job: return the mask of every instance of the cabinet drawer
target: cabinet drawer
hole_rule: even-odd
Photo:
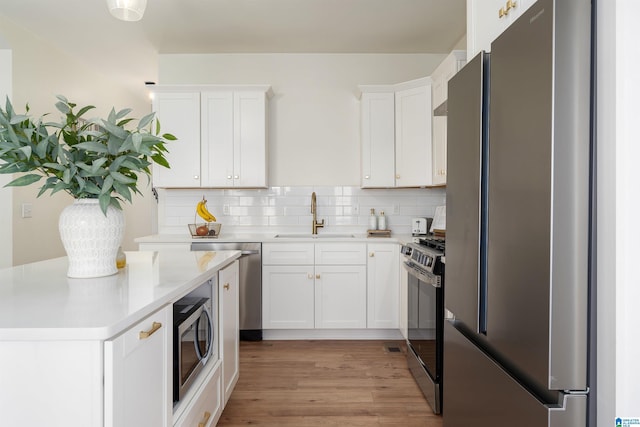
[[[206,427],[215,426],[222,412],[221,399],[221,373],[220,364],[210,372],[205,380],[203,385],[194,396],[187,409],[180,418],[174,425],[174,427]]]
[[[366,245],[362,243],[318,243],[315,248],[315,264],[320,265],[362,265],[366,264]]]
[[[314,265],[314,243],[264,243],[262,249],[263,265]]]

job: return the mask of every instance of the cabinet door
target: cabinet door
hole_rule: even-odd
[[[399,295],[399,247],[394,244],[371,244],[367,246],[369,254],[367,269],[367,328],[399,328],[399,323],[398,307]]]
[[[234,172],[233,178],[235,187],[267,187],[266,150],[266,93],[250,91],[234,93],[234,139],[233,145],[234,149],[233,168]]]
[[[213,187],[266,187],[266,93],[258,91],[221,91],[217,92],[203,93],[202,109],[203,133],[203,162],[207,163],[206,180],[207,185]]]
[[[513,1],[514,6],[505,13],[507,5],[507,0],[467,0],[467,60],[471,59],[475,56],[482,50],[489,52],[491,51],[491,42],[494,40],[525,11],[534,4],[536,0],[517,0]]]
[[[153,163],[153,186],[158,187],[199,187],[201,183],[200,144],[200,96],[198,92],[175,93],[154,93],[153,108],[160,122],[162,132],[167,132],[175,135],[178,141],[170,141],[167,145],[168,152],[166,156],[170,166],[170,170]]]
[[[433,83],[433,91],[432,95],[434,111],[432,126],[433,164],[433,170],[432,185],[445,185],[447,174],[447,119],[446,115],[435,115],[435,111],[448,97],[448,82],[458,71],[465,64],[464,55],[464,51],[452,51],[436,69],[432,75]]]
[[[227,402],[238,379],[239,373],[239,264],[236,260],[234,263],[219,272],[219,289],[221,332],[221,347],[220,352],[222,359],[222,368],[224,404]]]
[[[202,116],[202,154],[203,176],[203,186],[216,187],[232,187],[234,182],[234,175],[233,164],[234,160],[233,141],[234,136],[233,115],[233,91],[217,91],[215,92],[203,92],[201,104]]]
[[[263,314],[263,329],[309,329],[314,328],[314,270],[313,265],[303,266],[263,266],[263,298],[262,302]]]
[[[315,327],[332,329],[345,328],[366,328],[366,300],[367,296],[366,277],[366,266],[316,266],[315,271]]]
[[[171,411],[172,406],[171,355],[171,340],[172,309],[170,305],[143,320],[116,338],[105,342],[105,374],[104,378],[105,396],[105,405],[104,414],[106,427],[137,426],[170,426],[172,418]]]
[[[401,187],[427,186],[432,184],[432,147],[431,140],[432,136],[431,123],[432,112],[431,101],[431,85],[399,91],[395,95],[396,119],[396,186]]]
[[[361,187],[365,188],[374,187],[393,187],[395,183],[395,120],[394,93],[368,93],[362,93],[361,105]]]
[[[444,116],[435,116],[432,123],[433,129],[433,180],[432,185],[445,185],[447,176],[447,118]]]

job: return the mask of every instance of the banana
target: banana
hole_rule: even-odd
[[[196,211],[199,216],[203,219],[208,222],[214,222],[216,221],[216,217],[208,211],[207,207],[206,206],[207,200],[203,198],[201,201],[199,201],[196,207]]]

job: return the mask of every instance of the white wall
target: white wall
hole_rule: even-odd
[[[0,190],[0,268],[8,267],[12,265],[13,255],[12,215],[13,202],[12,199],[12,191],[9,189]],[[0,104],[4,108],[4,102],[7,96],[11,97],[11,91],[12,75],[11,71],[12,63],[12,56],[10,47],[6,41],[0,37]],[[7,184],[13,178],[4,174],[0,176],[0,188]]]
[[[269,185],[277,186],[296,185],[360,185],[359,101],[355,93],[359,84],[392,84],[428,76],[447,55],[441,54],[166,54],[159,57],[159,84],[271,84],[275,94],[269,104]]]
[[[636,73],[640,66],[640,28],[636,22],[640,12],[640,2],[633,0],[597,1],[598,37],[597,41],[598,109],[597,125],[598,155],[597,263],[598,369],[597,396],[598,426],[614,426],[614,418],[640,418],[640,342],[638,338],[640,329],[640,280],[637,267],[640,256],[640,229],[637,216],[640,209],[640,194],[638,189],[640,182],[640,144],[638,140],[638,126],[640,90]]]
[[[12,103],[17,111],[22,112],[27,102],[31,108],[31,115],[36,117],[49,112],[54,119],[58,117],[55,107],[55,95],[62,94],[79,105],[91,104],[97,106],[94,116],[107,114],[113,105],[117,109],[128,107],[134,108],[134,117],[141,117],[152,109],[141,77],[140,91],[136,93],[128,92],[108,76],[100,74],[96,67],[80,62],[49,45],[47,41],[37,37],[0,15],[0,34],[12,48]],[[38,185],[13,189],[13,261],[14,265],[65,255],[58,233],[58,217],[62,209],[73,201],[70,196],[60,193],[50,197],[48,193],[37,199]],[[152,196],[134,198],[134,205],[125,207],[127,225],[124,244],[124,249],[135,249],[134,238],[152,233],[152,225],[155,212],[155,202]],[[33,204],[33,218],[21,218],[21,207],[23,203]],[[10,189],[0,188],[0,200],[5,201],[12,197]],[[142,180],[141,186],[146,189],[146,180]]]

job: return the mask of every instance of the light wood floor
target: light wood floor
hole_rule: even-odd
[[[384,341],[276,341],[244,342],[240,342],[240,378],[217,425],[222,427],[248,425],[275,426],[407,426],[442,427],[441,417],[434,415],[408,370],[405,358],[406,347],[403,342],[391,342],[392,346],[401,347],[402,353],[388,352]]]

